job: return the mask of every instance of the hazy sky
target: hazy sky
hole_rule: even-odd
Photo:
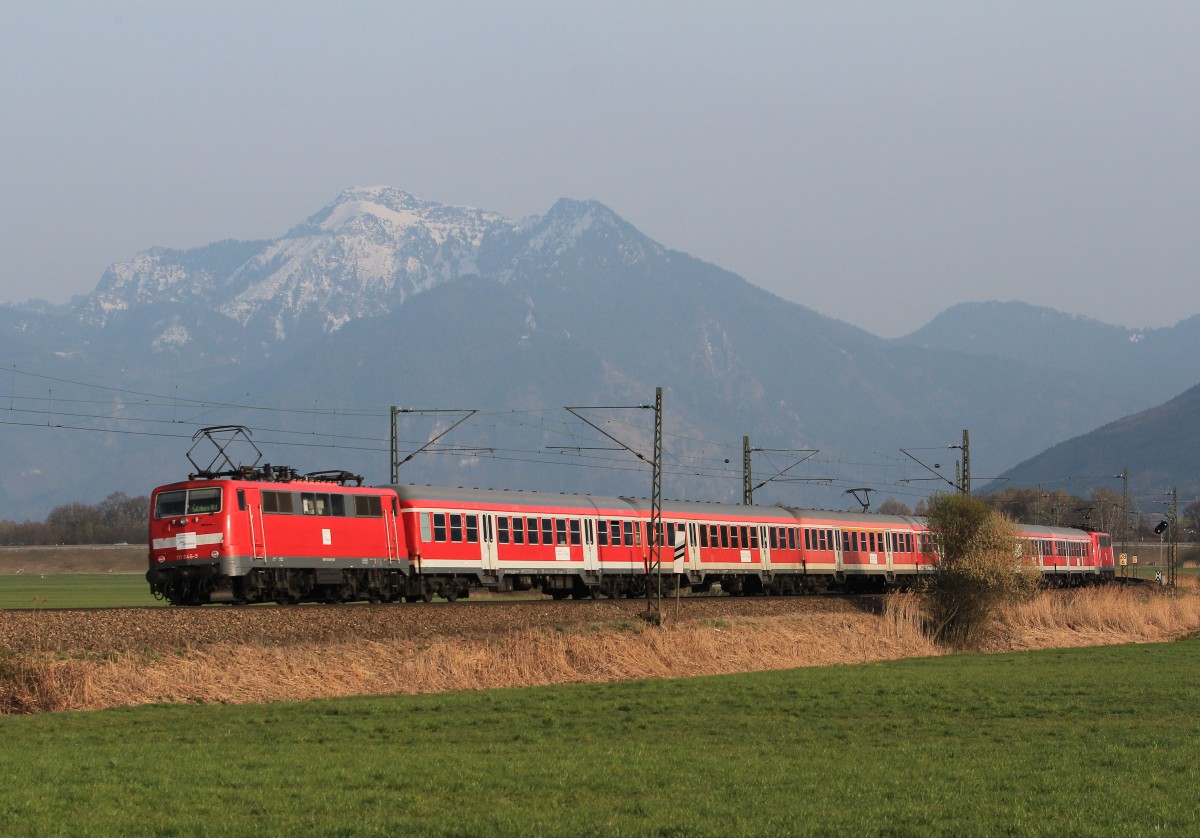
[[[1200,311],[1200,3],[1102,2],[593,2],[169,3],[4,1],[0,5],[0,300],[65,299],[93,288],[107,265],[152,246],[191,247],[222,239],[277,237],[350,186],[389,184],[427,199],[481,207],[516,218],[545,212],[559,196],[601,200],[652,238],[741,274],[755,284],[886,337],[907,333],[957,301],[1017,299],[1132,327],[1168,325]]]

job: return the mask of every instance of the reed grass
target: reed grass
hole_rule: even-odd
[[[491,637],[318,642],[284,646],[268,644],[220,644],[162,654],[150,651],[84,656],[42,651],[0,657],[0,713],[15,714],[65,710],[85,710],[156,703],[247,703],[361,695],[429,693],[541,685],[671,678],[856,663],[940,655],[945,651],[930,638],[926,601],[916,594],[892,594],[879,614],[866,612],[682,621],[658,628],[626,621],[560,630],[523,629]],[[1191,587],[1173,595],[1155,590],[1112,588],[1043,593],[1032,601],[1000,609],[982,649],[1000,651],[1170,640],[1200,631],[1200,592]]]

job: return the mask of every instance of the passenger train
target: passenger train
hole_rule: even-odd
[[[360,479],[342,472],[300,475],[287,468],[267,466],[224,475],[196,476],[152,492],[148,581],[153,594],[173,604],[430,601],[436,596],[452,601],[479,589],[494,591],[538,590],[555,598],[639,596],[661,580],[664,592],[721,590],[734,595],[876,590],[906,586],[937,570],[937,549],[922,517],[696,502],[663,502],[661,512],[660,569],[652,578],[651,504],[647,499],[400,485],[363,487]],[[1062,527],[1020,526],[1020,534],[1047,584],[1078,585],[1113,578],[1115,564],[1108,534]]]

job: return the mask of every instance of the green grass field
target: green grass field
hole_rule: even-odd
[[[0,608],[80,608],[161,605],[160,601],[153,599],[144,575],[123,573],[103,574],[87,574],[83,573],[55,574],[24,573],[0,575]]]
[[[1200,825],[1193,789],[1200,778],[1200,715],[1194,711],[1200,680],[1200,640],[1175,643],[988,656],[972,655],[713,678],[250,706],[169,706],[0,719],[0,823],[20,834],[122,834],[703,835],[869,834],[880,835],[1099,835],[1198,832]]]

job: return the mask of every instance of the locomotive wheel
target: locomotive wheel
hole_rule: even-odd
[[[429,603],[433,601],[434,593],[430,590],[427,589],[422,591],[421,598],[421,602]]]

